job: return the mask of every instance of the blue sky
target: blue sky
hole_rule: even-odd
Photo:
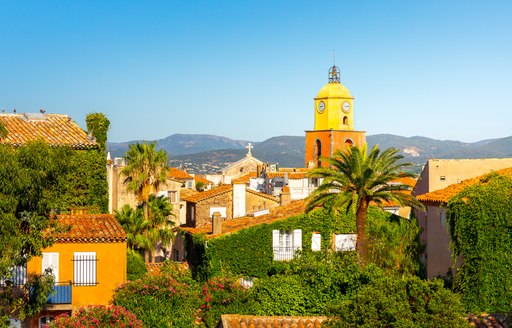
[[[103,112],[111,120],[110,141],[162,138],[175,133],[199,133],[220,135],[236,139],[259,141],[278,135],[304,135],[304,131],[313,128],[313,99],[327,80],[328,68],[333,64],[333,49],[336,49],[336,65],[340,67],[342,81],[355,97],[355,127],[370,134],[387,133],[408,136],[416,135],[469,142],[512,135],[512,1],[174,1],[0,1],[0,107],[7,111],[34,112],[44,107],[47,112],[68,114],[83,127],[86,113]]]

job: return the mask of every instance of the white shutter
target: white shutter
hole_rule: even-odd
[[[272,244],[274,257],[274,261],[275,261],[279,260],[280,248],[279,238],[280,232],[279,230],[273,230],[272,233]]]
[[[59,253],[42,253],[42,273],[44,273],[47,268],[51,269],[52,270],[52,274],[55,278],[55,282],[59,282]]]
[[[311,245],[312,251],[320,251],[321,249],[321,234],[315,233],[313,234],[312,235],[312,240]]]
[[[296,229],[294,230],[293,231],[293,248],[294,252],[302,249],[302,230],[300,229]]]
[[[74,252],[74,283],[80,285],[88,286],[92,286],[96,285],[96,252]]]
[[[355,250],[356,246],[356,234],[342,234],[338,235],[335,235],[335,250],[338,251],[351,251]]]

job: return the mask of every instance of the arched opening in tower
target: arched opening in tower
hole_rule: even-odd
[[[316,162],[316,166],[319,167],[321,166],[321,161],[320,156],[321,158],[322,148],[321,142],[318,138],[315,143],[314,156],[314,158]]]

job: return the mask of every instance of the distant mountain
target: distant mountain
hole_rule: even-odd
[[[388,134],[379,134],[366,137],[370,148],[377,143],[381,149],[393,147],[400,149],[405,161],[411,162],[417,165],[417,172],[429,158],[489,158],[512,157],[512,136],[504,138],[485,140],[473,143],[466,143],[448,140],[438,140],[419,136],[411,137],[404,137]],[[212,135],[176,134],[157,141],[159,147],[166,150],[170,155],[172,166],[186,166],[191,172],[200,173],[213,173],[225,166],[242,158],[247,152],[248,141],[236,140]],[[277,136],[261,142],[254,142],[253,156],[265,162],[277,163],[282,167],[304,167],[305,138],[301,136]],[[130,142],[125,143],[109,143],[109,148],[113,157],[122,157]]]
[[[165,138],[156,140],[159,149],[164,149],[171,157],[179,155],[192,154],[208,151],[222,149],[243,149],[248,143],[248,141],[239,140],[235,140],[220,136],[199,134],[174,134]],[[123,157],[130,143],[143,142],[140,140],[136,141],[132,141],[119,143],[107,143],[110,152],[112,157]]]

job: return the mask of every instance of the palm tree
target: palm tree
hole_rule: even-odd
[[[333,157],[322,159],[331,167],[320,167],[313,169],[310,173],[311,177],[323,178],[323,183],[311,194],[306,210],[308,212],[318,206],[323,205],[336,210],[346,207],[346,212],[355,211],[357,234],[356,250],[363,264],[367,261],[366,223],[368,208],[370,204],[382,205],[384,201],[393,201],[402,206],[411,206],[417,208],[423,207],[415,198],[405,191],[410,190],[410,186],[399,183],[390,183],[400,177],[413,176],[412,173],[403,172],[403,169],[413,164],[398,161],[404,157],[398,154],[399,149],[389,148],[381,153],[377,145],[373,147],[368,155],[366,145],[362,148],[354,146],[343,151],[339,150],[334,153]]]
[[[141,143],[131,144],[125,155],[127,163],[126,167],[121,171],[126,177],[124,182],[127,186],[127,190],[134,192],[139,204],[143,205],[145,219],[149,216],[147,204],[150,194],[156,193],[160,185],[165,183],[168,170],[168,158],[165,150],[156,150],[156,141],[149,143]]]
[[[148,208],[150,227],[146,234],[148,238],[152,243],[152,252],[160,242],[165,248],[174,238],[174,233],[173,229],[175,224],[169,217],[173,216],[172,210],[172,206],[168,198],[161,196],[157,197],[153,194],[149,196],[148,203]]]
[[[152,248],[152,241],[147,237],[146,232],[151,226],[151,222],[143,217],[142,208],[133,209],[127,204],[125,204],[120,211],[115,210],[115,216],[125,231],[127,236],[127,246],[132,250],[136,250],[143,253],[144,251]]]

